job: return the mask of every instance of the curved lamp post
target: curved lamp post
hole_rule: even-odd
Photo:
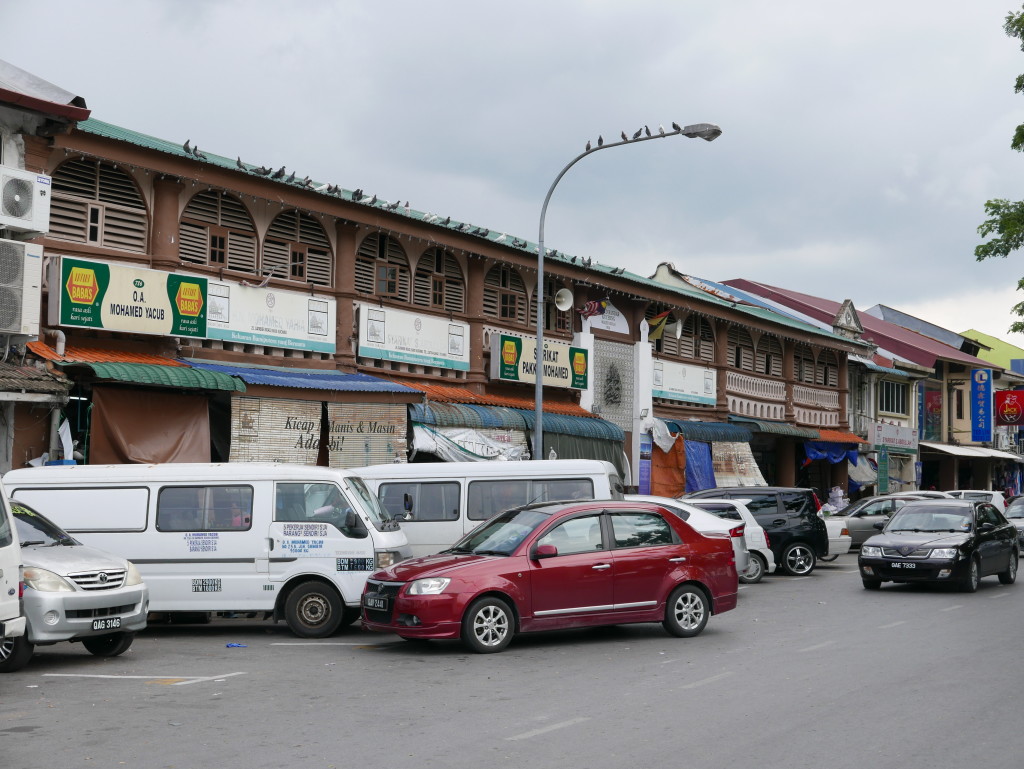
[[[567,171],[581,159],[599,150],[679,135],[689,138],[700,138],[709,142],[721,135],[722,131],[717,125],[702,123],[680,127],[673,122],[673,130],[667,132],[660,128],[655,134],[645,128],[646,136],[637,131],[632,140],[624,137],[622,141],[605,143],[600,136],[597,146],[592,147],[589,141],[585,151],[576,157],[563,168],[551,185],[544,200],[540,217],[538,243],[538,282],[536,294],[536,354],[535,417],[533,451],[533,460],[543,459],[543,379],[544,363],[543,359],[544,279],[544,226],[547,207],[555,188]]]

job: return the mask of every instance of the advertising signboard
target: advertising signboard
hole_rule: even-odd
[[[359,304],[359,356],[453,370],[469,370],[469,324],[437,316],[380,307],[367,304]]]
[[[536,384],[536,338],[499,334],[491,334],[490,378],[494,380]],[[545,339],[543,354],[543,385],[563,388],[586,389],[588,385],[589,364],[587,350],[564,343]]]
[[[873,442],[875,451],[880,451],[884,448],[893,453],[902,454],[916,454],[918,450],[918,444],[917,431],[913,428],[899,425],[876,422],[873,427]]]
[[[64,256],[52,263],[50,275],[50,298],[49,323],[56,325],[109,330],[143,334],[205,338],[207,333],[208,287],[206,278]]]
[[[655,360],[653,364],[653,380],[652,393],[653,397],[672,400],[705,404],[713,406],[717,404],[717,375],[714,369],[669,361]]]
[[[207,332],[208,338],[239,343],[277,347],[288,349],[332,353],[336,351],[336,299],[294,291],[288,291],[209,280],[208,295]]]
[[[971,379],[971,408],[972,442],[992,442],[993,423],[992,402],[992,369],[973,369]]]
[[[997,425],[1018,426],[1024,424],[1024,391],[1004,390],[994,392],[995,410],[995,420]]]

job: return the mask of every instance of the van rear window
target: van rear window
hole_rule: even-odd
[[[460,494],[460,484],[456,482],[399,482],[397,483],[381,483],[379,490],[379,498],[386,511],[392,516],[402,516],[405,512],[405,494],[409,495],[412,502],[409,521],[453,521],[459,519]]]
[[[157,499],[156,528],[160,531],[241,531],[250,529],[252,524],[253,490],[251,486],[168,486],[160,489]]]
[[[594,499],[593,481],[589,478],[569,479],[560,478],[547,480],[518,479],[477,481],[470,481],[467,506],[468,518],[472,520],[485,520],[497,513],[507,509],[537,502],[588,499]]]

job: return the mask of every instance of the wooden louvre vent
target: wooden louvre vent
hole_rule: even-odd
[[[195,264],[224,266],[231,270],[253,273],[257,272],[257,239],[254,225],[243,203],[236,197],[211,190],[202,192],[193,197],[183,213],[180,225],[180,254],[182,261]]]
[[[332,254],[329,240],[321,223],[312,216],[293,209],[277,216],[270,225],[263,248],[262,272],[279,278],[330,286],[332,278]]]
[[[404,301],[409,301],[410,279],[409,264],[404,250],[397,239],[380,233],[374,233],[364,239],[357,250],[355,270],[355,288],[359,292],[377,296],[389,296]]]
[[[147,232],[148,220],[145,202],[131,177],[123,170],[105,162],[78,158],[66,162],[56,169],[52,178],[53,193],[50,210],[50,237],[128,251],[144,253],[147,249]]]

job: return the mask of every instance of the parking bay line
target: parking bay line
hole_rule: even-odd
[[[106,679],[131,679],[153,681],[168,685],[190,685],[196,683],[211,681],[219,681],[225,678],[247,674],[243,672],[235,672],[233,673],[202,677],[196,676],[137,675],[91,674],[57,674],[51,673],[43,674],[44,677],[64,677]]]
[[[800,649],[797,651],[803,652],[812,651],[824,648],[835,644],[837,642],[833,640]]]
[[[580,717],[544,727],[517,735],[504,738],[508,741],[514,741],[527,739],[557,730],[582,723],[591,719],[588,717]]]
[[[907,620],[900,620],[902,621],[897,621],[887,624],[878,626],[879,629],[887,629],[901,625],[906,624]]]
[[[956,604],[939,610],[942,612],[946,612],[955,610],[963,607],[963,605],[957,604]]]
[[[722,673],[703,679],[684,685],[678,688],[685,689],[691,689],[699,687],[733,675],[734,671],[727,671]]]

